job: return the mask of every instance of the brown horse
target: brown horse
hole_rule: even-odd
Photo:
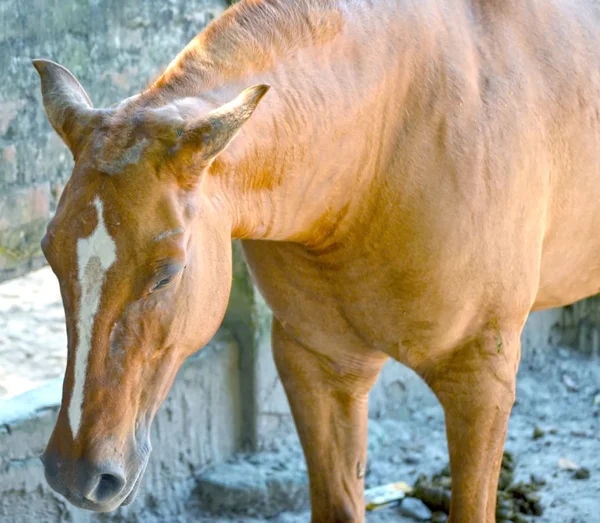
[[[223,319],[231,284],[231,238],[242,238],[249,268],[274,314],[272,344],[278,371],[287,393],[308,465],[313,522],[364,521],[362,470],[366,461],[367,395],[388,356],[417,371],[435,392],[445,411],[453,483],[451,522],[494,522],[497,481],[520,355],[520,333],[530,311],[573,302],[600,291],[600,12],[590,0],[459,0],[321,1],[247,0],[233,7],[196,37],[147,90],[108,109],[95,109],[80,84],[66,69],[52,62],[36,59],[47,117],[74,155],[75,167],[42,243],[45,254],[59,280],[66,314],[69,352],[60,414],[43,458],[48,483],[77,506],[107,512],[133,500],[150,451],[149,428],[183,360],[211,338]]]

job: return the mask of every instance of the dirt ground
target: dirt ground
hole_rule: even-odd
[[[546,482],[540,491],[543,514],[538,517],[527,517],[528,521],[543,523],[600,523],[600,361],[565,349],[549,348],[543,356],[539,353],[528,354],[522,363],[519,375],[517,401],[512,414],[506,448],[513,453],[516,461],[515,481],[529,481],[532,475]],[[187,504],[188,512],[173,521],[212,523],[262,523],[269,521],[284,523],[308,523],[305,467],[296,434],[288,434],[267,451],[253,456],[238,455],[215,470],[204,471],[198,476],[199,486]],[[0,398],[14,396],[64,372],[66,347],[63,312],[56,281],[50,270],[45,268],[20,279],[0,285]],[[426,410],[415,411],[405,420],[381,419],[371,420],[369,445],[370,451],[366,477],[366,488],[398,481],[413,484],[418,475],[436,473],[448,462],[442,411],[438,406]],[[277,485],[278,491],[249,491],[243,496],[235,492],[236,474],[254,486],[256,477],[266,478],[265,485]],[[368,523],[416,521],[401,515],[398,506],[367,514]],[[206,501],[207,474],[219,479],[210,503]],[[589,478],[576,480],[574,470],[567,470],[569,463],[589,469]],[[214,500],[221,499],[220,508],[215,512]],[[148,521],[155,520],[149,512]]]

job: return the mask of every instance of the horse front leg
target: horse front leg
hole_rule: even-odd
[[[494,523],[496,506],[498,480],[509,417],[515,398],[515,383],[520,354],[520,332],[502,332],[498,327],[484,333],[440,360],[431,363],[421,374],[435,393],[443,406],[445,414],[452,480],[451,508],[449,522],[456,523]]]
[[[368,394],[385,360],[382,356],[358,356],[332,357],[330,353],[314,348],[305,347],[285,331],[280,322],[273,320],[272,342],[275,362],[289,401],[295,424],[302,446],[308,469],[312,517],[312,523],[354,522],[359,523],[364,521],[364,472],[366,468],[368,408]]]

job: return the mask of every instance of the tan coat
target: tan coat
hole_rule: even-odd
[[[74,503],[95,510],[111,510],[132,499],[147,456],[149,425],[182,360],[210,338],[222,320],[231,284],[231,238],[242,238],[251,273],[274,314],[273,345],[275,360],[289,399],[309,467],[313,522],[364,521],[363,477],[366,454],[367,395],[388,356],[416,370],[434,390],[445,410],[453,480],[452,523],[493,522],[499,468],[509,414],[513,403],[522,327],[530,311],[572,303],[600,290],[600,7],[588,0],[462,0],[318,1],[248,0],[234,6],[192,41],[149,89],[111,109],[95,111],[74,77],[54,63],[37,60],[48,117],[76,157],[75,169],[43,245],[61,282],[67,315],[70,353],[63,406],[45,457],[48,481]],[[90,345],[78,436],[69,427],[67,408],[74,386],[82,284],[77,285],[77,244],[100,227],[94,200],[103,201],[105,225],[118,253],[100,281],[101,299],[90,328]]]

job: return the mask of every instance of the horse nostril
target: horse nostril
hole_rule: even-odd
[[[89,492],[84,495],[89,500],[99,504],[103,504],[112,500],[121,492],[126,483],[125,477],[115,472],[105,473],[100,474],[93,480],[92,485],[93,485]]]
[[[111,474],[101,474],[100,481],[98,485],[97,492],[100,494],[107,493],[105,494],[117,493],[121,490],[125,483],[124,478]]]

